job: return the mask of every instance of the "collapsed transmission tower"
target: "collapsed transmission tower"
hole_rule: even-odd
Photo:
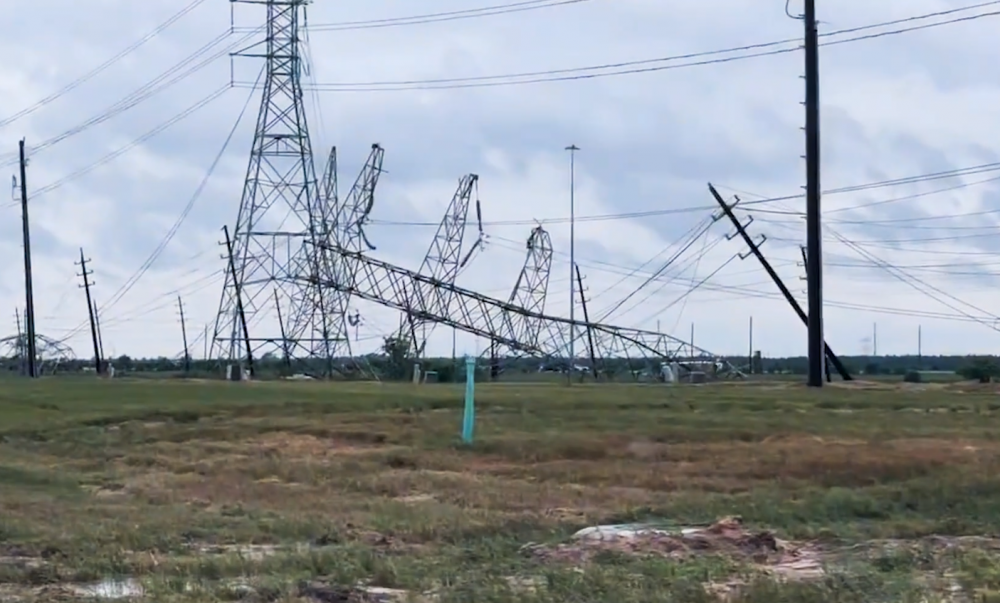
[[[508,301],[509,304],[523,308],[533,314],[529,315],[515,315],[513,328],[517,340],[536,346],[539,342],[539,335],[545,323],[533,315],[543,315],[545,306],[553,256],[553,249],[550,234],[539,225],[532,230],[526,242],[527,251],[525,261]]]
[[[339,184],[337,148],[332,146],[324,171],[319,191],[320,201],[315,208],[321,214],[317,221],[326,226],[321,240],[341,248],[359,251],[375,249],[364,235],[364,228],[374,204],[374,192],[382,169],[384,151],[378,144],[374,144],[364,166],[343,202],[339,199]],[[302,306],[299,311],[307,311],[316,307],[325,308],[320,316],[326,320],[324,352],[329,364],[336,358],[352,356],[349,337],[349,309],[350,295],[344,291],[314,287],[313,306]],[[342,281],[347,278],[343,271],[344,263],[339,256],[320,250],[319,263],[324,278]]]
[[[460,270],[468,264],[474,254],[484,243],[481,206],[477,194],[476,209],[479,237],[463,257],[462,251],[469,209],[473,191],[477,190],[478,176],[473,173],[462,177],[441,221],[418,272],[442,283],[454,284]],[[401,320],[397,337],[409,341],[409,354],[416,358],[423,356],[428,338],[434,329],[435,322],[418,318],[415,311],[407,311]],[[449,292],[437,287],[423,287],[415,293],[413,310],[435,313],[447,306]]]
[[[214,331],[212,356],[219,359],[244,360],[250,364],[262,348],[270,346],[299,357],[330,357],[331,323],[324,291],[309,283],[331,276],[323,244],[329,236],[331,225],[323,223],[326,213],[317,207],[320,201],[301,87],[300,22],[307,0],[232,0],[252,4],[266,4],[266,39],[236,54],[265,59],[263,93],[241,201],[231,241],[230,266],[224,284]],[[275,297],[288,308],[289,325],[271,317]]]
[[[314,283],[322,287],[343,290],[354,296],[394,309],[415,314],[415,318],[445,325],[491,341],[519,353],[542,357],[559,357],[563,352],[571,321],[564,318],[550,316],[449,284],[438,281],[431,277],[377,260],[360,253],[329,246],[327,250],[342,257],[349,278],[345,281],[325,280]],[[689,343],[664,334],[597,323],[578,323],[589,330],[594,340],[595,354],[606,360],[613,359],[620,360],[619,367],[635,374],[636,363],[674,361]],[[541,328],[555,335],[548,340],[535,343],[521,340],[514,324],[525,318],[536,321]],[[410,302],[425,290],[438,290],[448,304],[434,307],[430,305],[415,306]],[[693,348],[700,354],[711,358],[711,352],[698,348]]]

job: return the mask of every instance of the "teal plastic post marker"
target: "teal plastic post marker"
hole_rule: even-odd
[[[474,436],[475,414],[475,404],[474,400],[475,386],[475,378],[476,360],[472,357],[466,357],[466,382],[465,401],[463,417],[462,438],[463,442],[467,444],[472,444]]]

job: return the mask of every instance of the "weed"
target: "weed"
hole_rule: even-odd
[[[571,388],[514,384],[479,386],[477,440],[472,446],[455,446],[461,421],[462,388],[449,385],[266,383],[49,379],[7,383],[0,425],[0,547],[0,594],[52,599],[48,588],[125,577],[140,579],[151,599],[184,601],[245,599],[249,588],[263,601],[301,595],[303,582],[350,590],[360,584],[433,595],[435,601],[548,602],[716,601],[723,590],[734,602],[913,601],[954,588],[942,576],[952,576],[960,589],[984,600],[1000,589],[1000,572],[988,545],[943,544],[929,537],[1000,533],[1000,423],[992,420],[999,408],[990,389],[971,389],[954,405],[952,390],[830,387],[818,393],[794,386],[716,385],[699,387],[585,383]],[[792,583],[771,578],[744,559],[705,554],[684,559],[650,558],[619,551],[600,552],[577,567],[550,563],[525,553],[525,545],[554,546],[594,523],[651,520],[679,527],[709,523],[727,515],[741,515],[748,527],[829,550],[826,578]],[[900,549],[872,542],[908,542]]]

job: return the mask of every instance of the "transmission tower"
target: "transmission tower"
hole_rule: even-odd
[[[481,205],[477,194],[476,209],[479,237],[463,257],[462,250],[467,223],[469,208],[474,190],[478,192],[478,175],[469,174],[462,177],[441,221],[418,272],[448,285],[454,284],[460,270],[468,264],[474,253],[484,245]],[[413,303],[413,312],[406,313],[401,320],[398,335],[409,340],[409,353],[416,358],[423,356],[428,339],[437,323],[419,318],[419,312],[441,313],[448,305],[448,290],[432,287],[425,287],[417,291]]]
[[[321,208],[301,86],[300,25],[307,0],[232,0],[250,4],[265,4],[267,16],[265,39],[236,54],[265,59],[262,99],[241,201],[232,238],[232,267],[227,273],[213,335],[213,358],[250,362],[266,347],[284,351],[298,357],[329,357],[331,322],[322,292],[315,283],[330,271],[321,243],[329,236],[330,225],[322,222],[326,213]],[[282,305],[290,309],[291,319],[284,329],[271,310],[275,288],[282,299]]]
[[[550,234],[539,225],[531,231],[526,243],[527,252],[524,264],[507,303],[523,308],[532,314],[543,315],[545,307],[553,255],[553,249]],[[513,329],[517,339],[533,346],[539,345],[539,336],[544,322],[532,316],[518,314],[514,319]]]
[[[337,147],[331,149],[322,178],[319,192],[320,200],[315,209],[318,214],[315,221],[326,226],[314,249],[321,271],[321,280],[347,283],[350,277],[341,255],[327,252],[329,247],[354,251],[374,250],[363,231],[374,204],[374,194],[382,169],[384,151],[378,144],[374,144],[364,165],[343,203],[339,197],[339,175]],[[329,373],[333,372],[333,359],[353,356],[350,345],[348,307],[351,294],[341,289],[317,286],[313,291],[314,295],[311,305],[299,306],[299,314],[320,308],[324,309],[320,316],[326,326],[324,352],[328,362]],[[300,316],[298,322],[305,322]]]

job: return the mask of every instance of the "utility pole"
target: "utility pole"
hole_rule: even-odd
[[[596,357],[596,351],[593,339],[593,334],[591,329],[589,316],[587,308],[585,292],[582,276],[578,266],[575,271],[580,293],[580,301],[584,316],[584,320],[587,325],[586,331],[588,347],[591,365],[592,376],[596,382],[599,377],[599,372]]]
[[[185,373],[190,373],[191,367],[191,359],[189,350],[183,304],[180,295],[178,295],[177,299],[182,335],[184,359],[184,369]]]
[[[569,377],[568,384],[572,384],[575,365],[575,337],[576,333],[575,316],[576,295],[575,286],[575,211],[575,153],[581,149],[573,144],[564,149],[570,153],[570,272],[569,346]]]
[[[278,289],[274,288],[274,299],[279,327],[282,339],[282,343],[283,361],[290,374],[292,366],[290,352],[288,345],[288,341],[286,333],[284,320],[282,315]],[[327,374],[328,378],[332,378],[332,359],[330,354],[326,354],[327,368]]]
[[[878,357],[878,346],[877,323],[873,323],[872,340],[873,351],[872,353],[873,357]]]
[[[696,323],[692,322],[690,328],[690,337],[689,341],[690,351],[690,356],[692,363],[695,359],[695,324]]]
[[[229,235],[228,226],[224,225],[223,228],[228,259],[228,267],[234,283],[234,292],[236,304],[237,317],[240,323],[245,346],[249,373],[251,377],[255,376],[253,360],[253,354],[242,296],[242,287],[238,279],[235,265],[233,245],[232,240]],[[237,368],[242,371],[242,366]]]
[[[777,273],[764,256],[760,249],[760,245],[766,241],[766,236],[762,234],[759,243],[754,241],[747,232],[747,227],[753,220],[752,214],[745,225],[739,221],[732,209],[736,204],[730,205],[726,203],[713,185],[709,182],[708,189],[722,210],[724,215],[731,221],[737,231],[727,236],[727,238],[734,238],[739,235],[750,250],[738,256],[741,260],[753,255],[761,265],[804,325],[808,326],[809,322],[808,316]],[[830,347],[824,343],[824,350],[830,362],[845,381],[853,380],[849,372]]]
[[[25,374],[26,370],[26,360],[24,352],[25,345],[24,336],[21,323],[20,311],[15,307],[15,317],[17,332],[17,347],[16,345],[17,354],[20,360],[20,370],[21,374]]]
[[[804,0],[805,54],[805,74],[806,90],[805,99],[806,117],[805,121],[806,139],[806,211],[807,233],[808,338],[809,374],[808,385],[812,387],[822,387],[824,383],[824,370],[826,358],[823,327],[822,250],[822,236],[820,190],[820,105],[818,37],[815,0]]]
[[[749,318],[749,335],[748,339],[749,343],[748,357],[749,363],[749,374],[754,374],[754,361],[753,338],[753,318],[751,315]]]
[[[95,368],[98,375],[102,374],[102,361],[101,357],[95,316],[93,303],[91,295],[91,286],[95,284],[88,277],[93,274],[92,270],[87,270],[87,265],[88,259],[86,259],[82,248],[80,250],[80,262],[75,265],[81,266],[81,272],[78,276],[83,277],[83,283],[82,287],[85,289],[91,330],[95,362]]]
[[[25,148],[25,139],[19,140],[19,162],[23,241],[24,267],[26,304],[25,317],[27,340],[27,376],[34,378],[38,376],[36,364],[37,359],[36,342],[36,328],[34,307],[30,236],[26,174],[27,162]]]
[[[209,342],[208,327],[206,323],[203,332],[203,339],[204,339],[203,343],[204,347],[203,358],[205,361],[209,361]]]
[[[922,369],[922,329],[921,325],[918,325],[917,339],[918,347],[917,355],[920,366]]]
[[[105,352],[103,346],[103,332],[101,327],[99,307],[94,297],[92,306],[93,304],[94,321],[97,333],[99,354],[103,360],[105,357]]]

